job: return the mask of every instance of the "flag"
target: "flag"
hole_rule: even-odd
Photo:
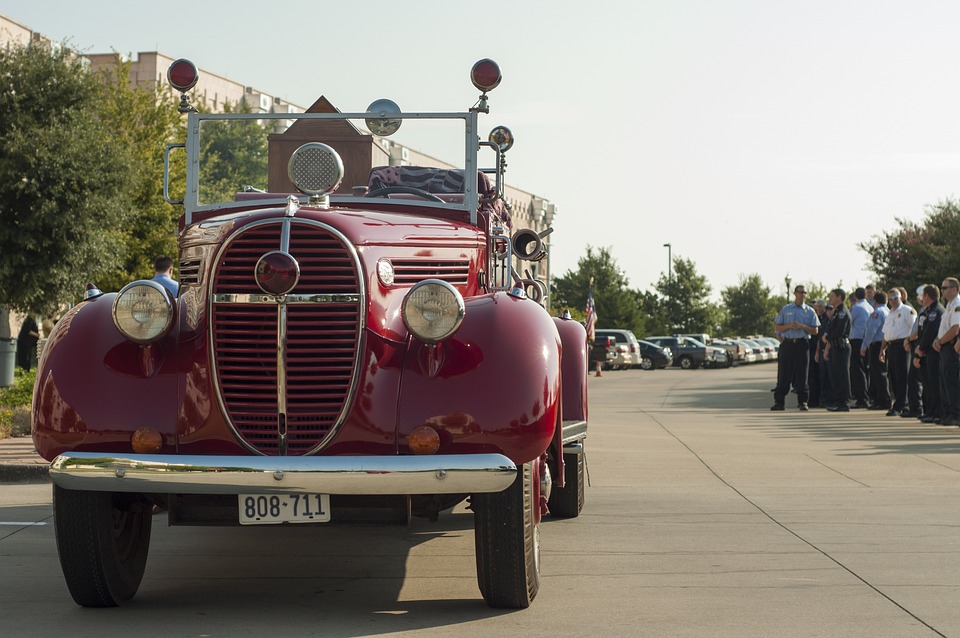
[[[593,295],[592,280],[585,307],[586,320],[585,324],[588,342],[592,343],[595,339],[595,331],[597,319],[597,314]]]

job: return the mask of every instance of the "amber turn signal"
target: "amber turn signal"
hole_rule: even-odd
[[[440,444],[440,437],[436,430],[429,426],[423,425],[414,429],[408,436],[408,445],[411,451],[416,454],[434,454],[439,450]]]
[[[156,453],[161,450],[163,441],[160,433],[150,427],[138,428],[132,435],[131,440],[132,447],[135,453],[146,454]]]

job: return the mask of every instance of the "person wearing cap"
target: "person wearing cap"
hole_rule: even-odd
[[[880,355],[883,342],[883,328],[889,312],[886,305],[887,299],[886,294],[881,291],[875,293],[874,300],[875,310],[868,319],[863,342],[861,346],[861,355],[869,362],[868,393],[873,400],[868,409],[873,410],[890,410],[890,399],[886,367],[880,363]]]
[[[960,355],[956,348],[960,331],[960,281],[952,277],[946,277],[941,284],[942,293],[947,302],[944,313],[939,326],[937,338],[932,347],[940,352],[940,374],[942,415],[940,425],[960,425]]]
[[[850,313],[851,319],[850,339],[851,351],[850,374],[852,395],[855,400],[854,408],[864,408],[868,407],[866,375],[864,359],[861,355],[862,346],[867,320],[874,311],[873,307],[866,301],[866,291],[861,287],[852,292]]]
[[[834,312],[829,328],[823,336],[824,347],[823,354],[824,358],[830,362],[830,378],[834,394],[835,404],[827,409],[835,412],[846,412],[850,410],[849,402],[850,398],[850,344],[849,340],[850,328],[850,316],[843,304],[847,296],[842,289],[838,288],[830,292],[829,301],[834,307]]]
[[[901,291],[897,288],[891,288],[887,294],[890,311],[883,328],[883,344],[880,355],[881,362],[886,362],[888,377],[894,400],[886,416],[899,416],[906,408],[907,375],[908,369],[907,351],[904,347],[904,342],[912,332],[916,311],[901,299]]]
[[[784,401],[791,388],[791,383],[796,390],[799,410],[807,411],[808,391],[807,382],[809,359],[809,338],[817,333],[819,322],[816,312],[804,302],[806,292],[804,286],[799,285],[794,288],[795,301],[783,307],[775,318],[775,331],[781,335],[782,340],[778,357],[778,380],[774,395],[774,404],[770,410],[784,410]]]
[[[939,423],[943,414],[941,395],[940,369],[940,352],[934,349],[933,345],[938,336],[940,326],[945,310],[940,301],[940,289],[933,284],[925,286],[923,294],[923,320],[919,325],[917,344],[914,353],[914,366],[919,364],[922,372],[924,417],[920,420],[925,423]]]

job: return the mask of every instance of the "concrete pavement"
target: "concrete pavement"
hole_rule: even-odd
[[[35,452],[33,441],[31,437],[12,438],[0,439],[0,483],[45,481],[48,477],[47,471],[48,463]]]
[[[447,635],[464,632],[489,636],[540,635],[768,637],[773,636],[960,636],[960,430],[860,410],[842,414],[817,410],[801,413],[788,401],[786,412],[769,412],[774,364],[724,370],[607,372],[590,380],[590,433],[587,441],[589,485],[584,513],[575,520],[545,520],[542,530],[542,586],[531,608],[517,613],[488,610],[480,600],[473,571],[472,516],[461,508],[432,524],[418,520],[408,529],[367,526],[288,528],[168,528],[157,518],[149,563],[140,594],[121,612],[78,610],[69,599],[58,570],[47,486],[0,485],[0,516],[23,527],[0,527],[0,600],[5,602],[3,629],[10,634],[102,636],[109,615],[110,634],[181,635],[265,635],[282,626],[284,635]]]

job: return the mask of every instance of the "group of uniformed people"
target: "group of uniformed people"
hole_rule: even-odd
[[[823,407],[830,411],[845,412],[854,409],[884,410],[887,416],[897,416],[946,425],[960,425],[960,281],[948,276],[939,286],[928,284],[916,288],[916,301],[920,308],[919,312],[910,305],[906,290],[901,287],[877,292],[872,285],[857,289],[848,296],[839,288],[830,292],[828,300],[816,300],[812,306],[805,303],[806,291],[802,284],[794,289],[794,302],[785,305],[775,318],[775,329],[781,340],[777,383],[772,410],[784,410],[786,397],[792,389],[796,392],[799,410],[806,411],[811,407]]]

